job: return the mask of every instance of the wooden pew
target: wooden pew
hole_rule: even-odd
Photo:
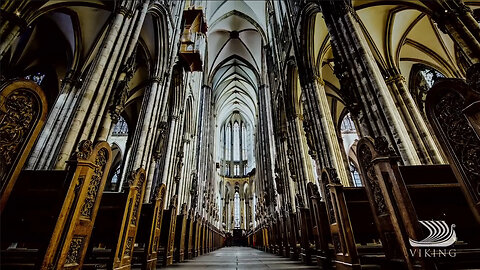
[[[308,208],[308,204],[304,205],[303,201],[297,201],[297,207],[298,219],[300,231],[300,257],[302,262],[306,264],[312,264],[312,255],[314,246],[313,241],[313,235],[310,209]]]
[[[194,245],[195,241],[195,232],[196,224],[193,215],[193,211],[189,211],[188,213],[186,230],[187,234],[187,237],[185,242],[186,250],[186,259],[192,259],[194,256],[194,249],[195,249]]]
[[[457,269],[463,267],[470,267],[480,264],[478,249],[480,245],[478,233],[479,225],[475,221],[474,209],[462,192],[461,186],[457,181],[448,165],[416,166],[398,166],[398,159],[390,149],[384,138],[378,138],[374,140],[370,138],[362,138],[357,146],[361,170],[366,184],[375,182],[378,186],[378,193],[374,203],[383,205],[384,216],[389,217],[393,226],[391,231],[395,237],[391,237],[391,244],[406,252],[400,253],[401,261],[410,269],[418,268],[418,264],[422,269]],[[457,235],[459,240],[453,247],[459,255],[453,257],[447,256],[432,259],[417,255],[421,250],[411,246],[408,239],[420,240],[426,237],[418,220],[445,220],[449,225],[456,224]],[[388,230],[377,224],[377,229],[380,234],[385,234]],[[372,202],[372,196],[368,199]]]
[[[144,169],[140,168],[130,175],[128,179],[128,185],[123,192],[105,192],[101,202],[97,220],[93,229],[92,236],[85,261],[84,269],[130,269],[132,261],[135,242],[145,190],[146,181]]]
[[[176,262],[183,262],[185,259],[185,244],[187,220],[187,205],[184,203],[181,207],[180,213],[176,217],[176,229],[174,246],[175,246],[174,256]]]
[[[431,268],[422,258],[414,258],[409,254],[408,237],[410,236],[416,239],[422,237],[422,232],[416,217],[414,209],[405,186],[402,182],[390,181],[397,177],[393,171],[383,171],[385,164],[396,164],[398,161],[398,157],[388,158],[388,155],[393,154],[393,150],[389,147],[385,138],[378,138],[375,144],[371,138],[365,137],[360,140],[357,145],[357,154],[362,175],[362,182],[365,187],[368,199],[370,203],[376,226],[383,244],[386,258],[390,264],[401,265],[408,269],[415,269],[417,265],[421,265],[424,269]]]
[[[455,224],[455,230],[457,238],[457,243],[452,246],[456,253],[455,258],[449,256],[432,259],[431,262],[439,269],[464,269],[477,267],[480,263],[480,236],[478,232],[480,227],[476,221],[474,213],[467,200],[462,189],[449,165],[430,165],[426,166],[399,166],[399,170],[401,177],[396,181],[404,181],[416,212],[418,220],[443,220],[449,225]]]
[[[375,219],[371,209],[371,205],[368,198],[366,189],[361,187],[345,187],[343,190],[355,241],[356,252],[362,268],[367,266],[374,267],[379,267],[385,269],[403,269],[403,265],[399,265],[395,262],[387,261],[386,248],[382,243],[381,238],[376,228]]]
[[[425,103],[426,114],[430,124],[449,162],[468,203],[477,221],[480,225],[480,167],[478,161],[480,154],[480,78],[478,75],[480,72],[480,63],[471,66],[467,71],[467,79],[466,83],[463,79],[443,79],[438,81],[428,92]]]
[[[168,208],[164,210],[161,235],[166,236],[161,238],[160,248],[162,255],[162,260],[157,262],[157,266],[165,266],[172,265],[174,259],[175,237],[175,233],[177,218],[177,195],[174,195],[171,199],[170,204]]]
[[[280,254],[284,257],[290,257],[290,248],[289,229],[289,225],[288,212],[284,210],[285,211],[282,211],[281,219],[282,227],[282,238],[283,236],[282,243],[282,254]]]
[[[24,171],[17,182],[11,194],[10,199],[1,217],[2,226],[1,235],[2,256],[1,269],[50,269],[57,268],[81,269],[102,196],[111,162],[111,149],[107,142],[100,142],[94,145],[89,141],[82,141],[79,145],[78,151],[71,156],[67,171]]]
[[[325,201],[329,226],[334,254],[333,260],[335,260],[334,267],[340,269],[360,269],[360,264],[356,248],[348,211],[343,193],[343,187],[340,183],[335,170],[333,169],[324,168],[321,175],[322,194]]]
[[[308,203],[312,222],[312,236],[314,243],[314,251],[312,256],[312,260],[320,267],[323,269],[329,267],[332,255],[327,244],[331,242],[329,229],[328,218],[327,216],[325,202],[321,200],[320,194],[317,185],[311,182],[307,184]]]
[[[166,185],[164,184],[156,187],[153,196],[154,200],[150,203],[143,204],[140,219],[138,230],[137,229],[136,245],[134,249],[134,256],[132,259],[132,267],[151,270],[152,269],[156,269],[157,261],[160,256],[159,252],[162,220],[164,207]]]
[[[201,232],[200,229],[201,221],[200,216],[201,215],[197,214],[194,223],[195,223],[194,242],[194,257],[196,257],[200,255],[200,251],[199,247],[200,243],[200,236]]]
[[[205,251],[205,247],[206,229],[206,220],[203,218],[202,218],[200,230],[201,231],[200,236],[200,242],[199,246],[200,250],[200,255],[202,255],[206,253]]]
[[[272,242],[272,253],[276,254],[277,255],[282,255],[283,251],[283,247],[284,241],[283,243],[284,235],[282,219],[282,218],[279,212],[277,211],[276,211],[272,220],[272,233],[273,237]]]
[[[25,163],[41,129],[46,119],[48,108],[45,94],[39,85],[31,80],[21,79],[13,81],[7,81],[0,86],[0,108],[1,130],[0,134],[2,135],[0,149],[1,154],[0,157],[0,213],[3,211],[18,177],[22,170]]]
[[[321,201],[317,186],[311,182],[307,187],[307,193],[310,198],[310,206],[312,221],[312,233],[313,237],[316,263],[323,269],[333,268],[340,269],[403,269],[403,265],[397,265],[386,260],[385,251],[380,241],[380,237],[376,229],[374,218],[367,195],[366,189],[362,187],[342,187],[334,169],[325,168],[322,173],[321,183],[325,188],[323,192],[325,201]]]
[[[298,232],[298,220],[297,213],[290,210],[288,214],[288,228],[289,250],[289,257],[293,260],[298,260],[300,255],[300,246]]]
[[[1,221],[1,241],[2,245],[1,264],[1,269],[33,269],[34,265],[40,265],[51,237],[71,180],[67,178],[68,171],[23,171],[20,175],[7,206],[2,214]]]

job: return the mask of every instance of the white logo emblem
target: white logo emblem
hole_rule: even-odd
[[[441,220],[441,221],[436,220],[434,221],[420,221],[421,224],[428,229],[429,235],[425,239],[418,241],[409,239],[410,245],[413,247],[447,247],[455,243],[457,239],[456,234],[454,229],[456,224],[452,224],[449,228],[445,221]]]

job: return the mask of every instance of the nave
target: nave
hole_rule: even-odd
[[[291,269],[308,270],[319,269],[313,266],[307,266],[298,261],[293,261],[286,258],[249,247],[224,247],[210,253],[188,260],[183,263],[165,268],[168,270],[174,269],[191,270],[199,270],[204,269],[215,270],[219,269],[226,270],[235,270],[248,269],[252,270],[269,269]]]

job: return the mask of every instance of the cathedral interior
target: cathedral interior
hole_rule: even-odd
[[[5,0],[0,2],[0,169],[1,269],[151,269],[175,267],[186,269],[433,269],[480,269],[480,0],[107,0]]]

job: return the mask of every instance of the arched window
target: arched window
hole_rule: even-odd
[[[244,121],[243,123],[242,121],[242,138],[242,159],[245,160],[247,155],[247,148],[246,143],[247,145],[247,138],[246,140],[247,134],[247,132]]]
[[[357,187],[363,186],[361,180],[359,172],[357,168],[353,162],[351,160],[349,163],[349,167],[351,175],[352,175],[353,184],[356,188]]]
[[[113,174],[111,181],[112,184],[114,184],[118,183],[121,177],[121,164],[118,165],[120,166],[118,166]]]
[[[238,192],[236,192],[234,196],[234,228],[240,228],[240,197]]]
[[[435,69],[422,64],[414,64],[411,70],[409,86],[409,90],[416,104],[421,112],[425,114],[424,107],[425,100],[427,92],[433,85],[438,79],[446,77],[444,75]]]
[[[350,113],[346,113],[340,123],[340,133],[341,135],[345,153],[348,158],[350,151],[350,149],[354,143],[358,140],[358,136],[354,121],[353,120]],[[361,186],[361,183],[358,171],[353,163],[349,160],[349,169],[351,174],[351,178],[354,186]]]
[[[114,127],[112,133],[113,136],[128,136],[128,126],[124,118],[120,116],[118,121]]]
[[[229,123],[228,123],[226,128],[226,132],[225,149],[225,158],[226,160],[230,160],[231,142],[231,132],[232,132],[231,128],[231,124]]]
[[[240,161],[240,130],[239,123],[235,121],[233,130],[234,134],[234,139],[233,146],[234,156],[233,154],[234,161]]]
[[[350,113],[347,113],[343,118],[340,124],[340,131],[343,142],[345,149],[346,154],[348,155],[349,150],[353,143],[358,139],[358,135],[355,126],[354,122],[351,117]]]

